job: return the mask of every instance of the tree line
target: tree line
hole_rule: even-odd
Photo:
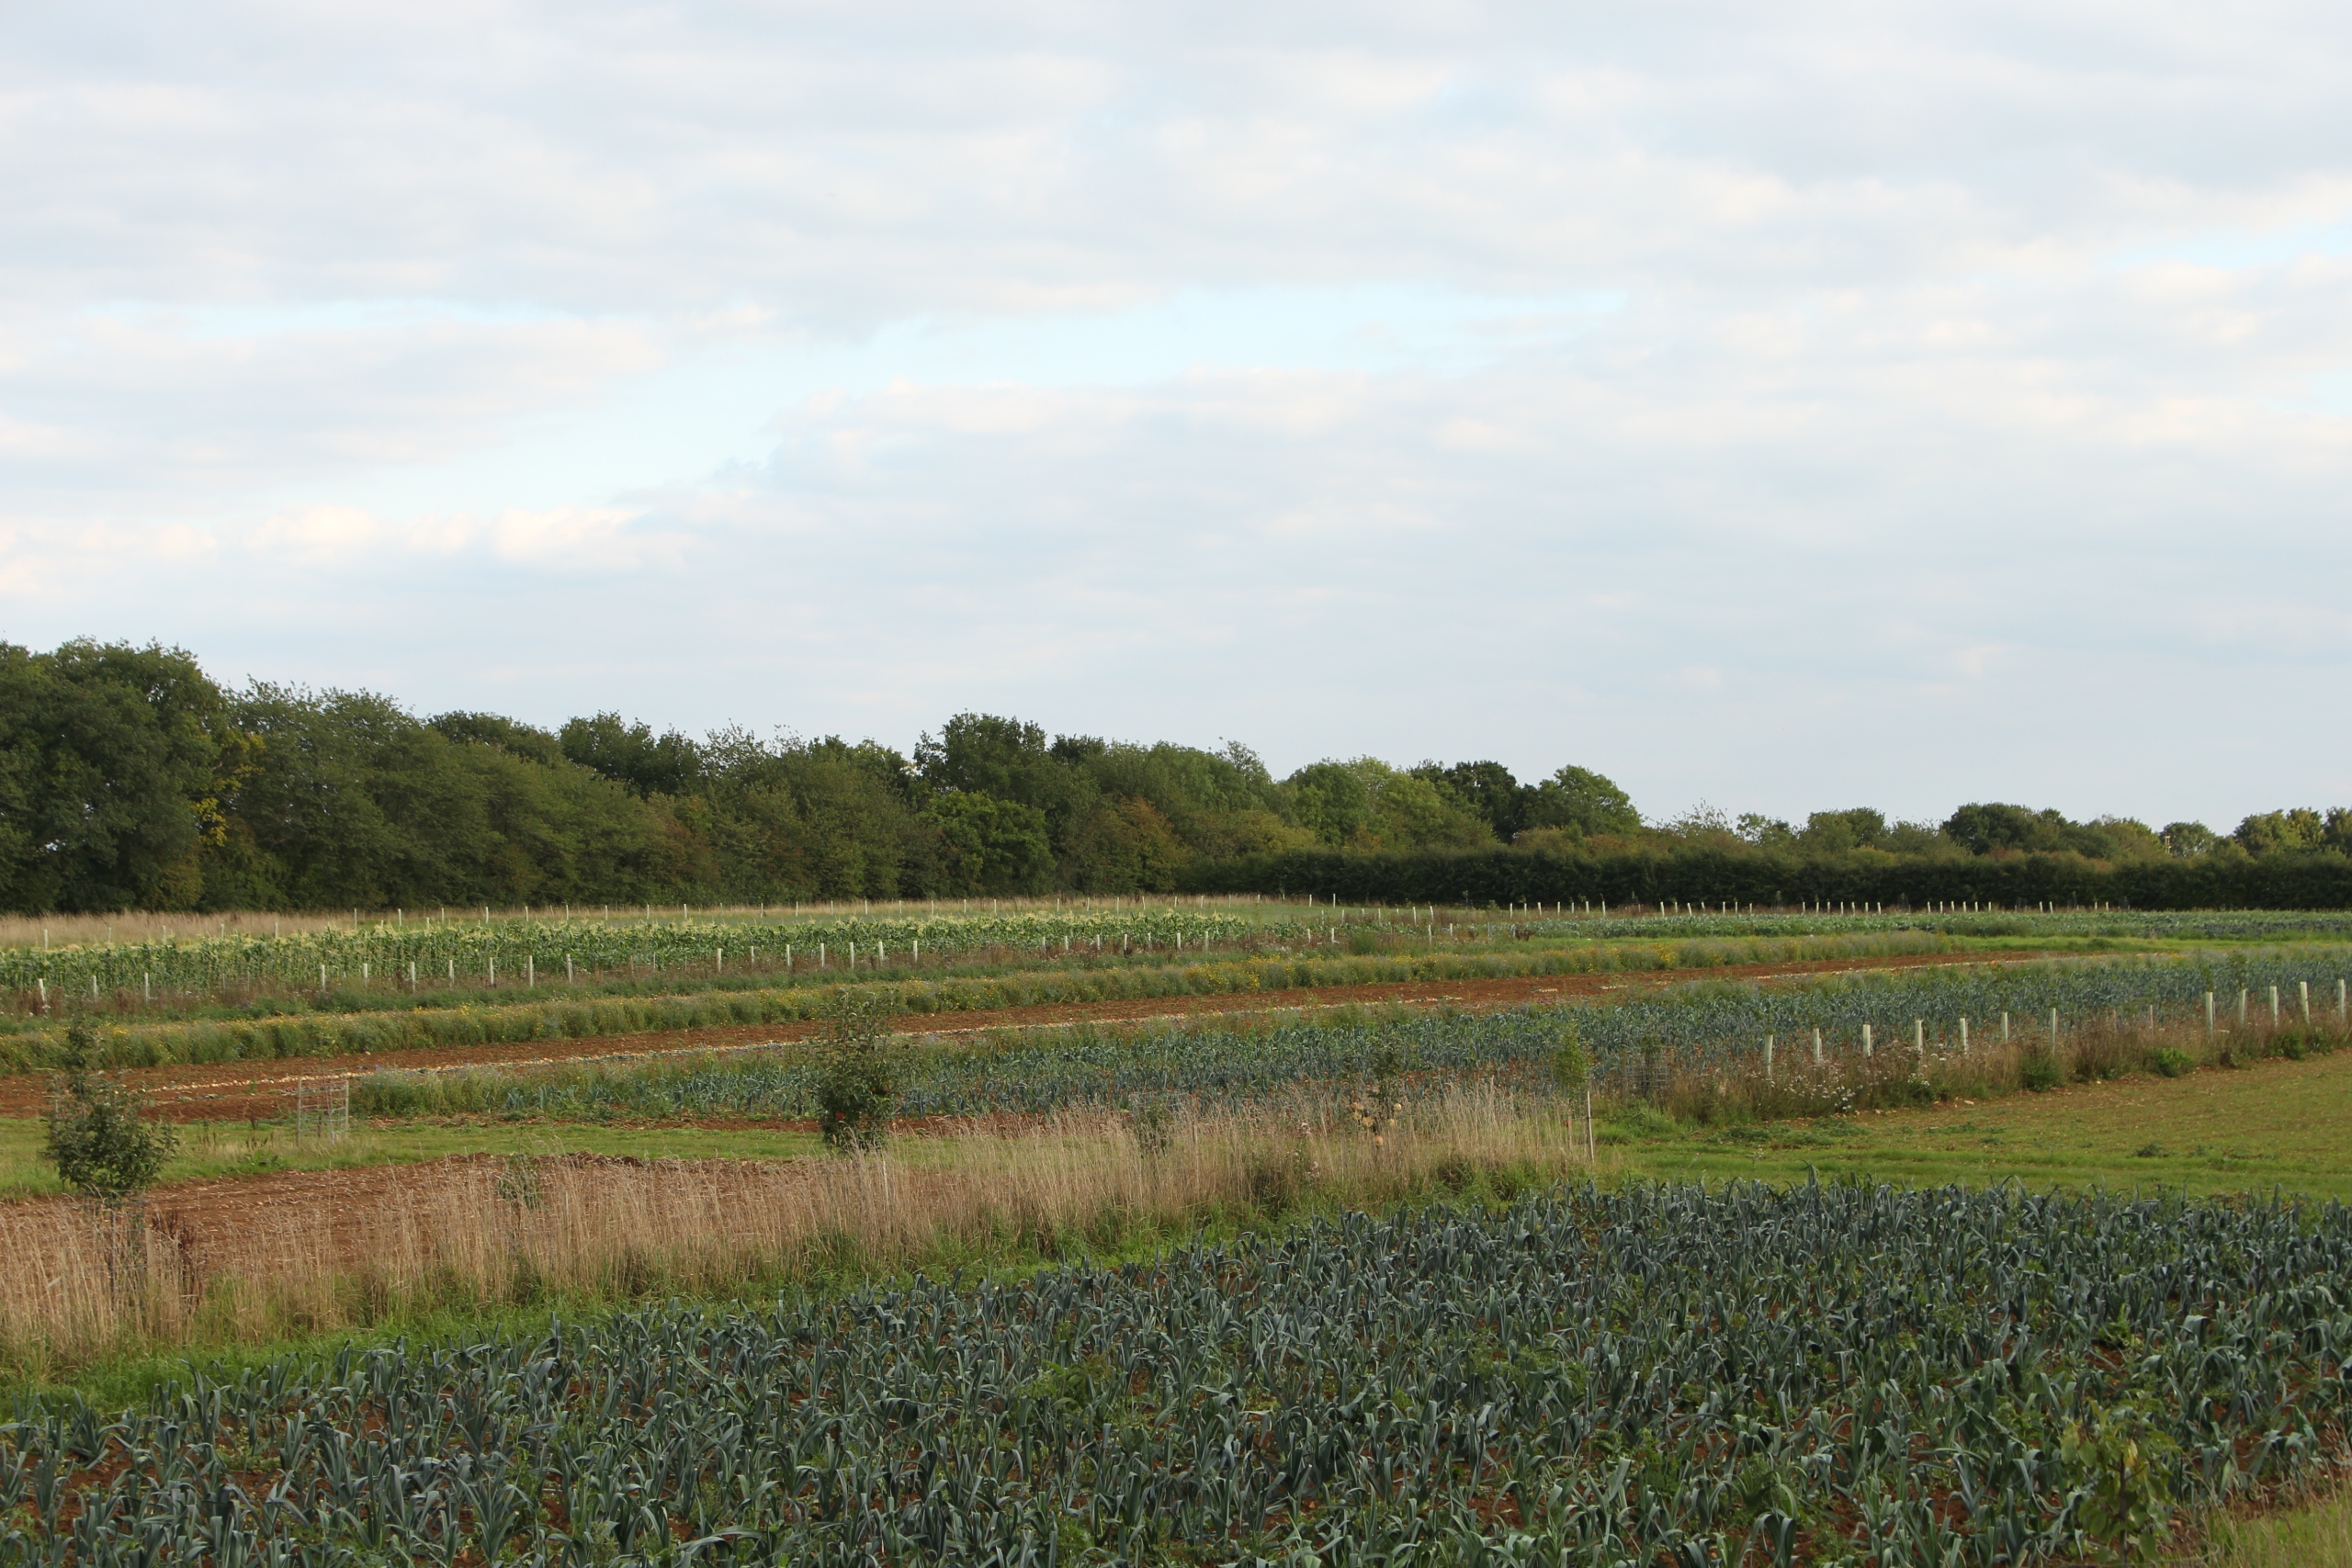
[[[2342,859],[2352,846],[2352,815],[2296,809],[2250,817],[2226,835],[2193,823],[2083,822],[2012,805],[1967,805],[1940,825],[1893,822],[1867,808],[1815,813],[1803,824],[1701,810],[1650,823],[1611,780],[1573,764],[1530,783],[1493,761],[1399,767],[1369,757],[1317,761],[1278,780],[1246,746],[1204,749],[1060,734],[1012,717],[961,713],[905,752],[868,739],[762,737],[737,727],[696,738],[602,712],[548,729],[477,711],[419,716],[383,694],[257,683],[224,689],[182,649],[76,640],[44,653],[0,643],[0,906],[13,910],[249,909],[914,897],[1238,887],[1306,892],[1345,866],[1351,882],[1385,864],[1398,893],[1467,860],[1508,867],[1687,857],[1767,864],[1962,864],[2054,856],[2099,866]]]

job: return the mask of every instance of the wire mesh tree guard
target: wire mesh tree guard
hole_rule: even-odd
[[[350,1128],[350,1077],[346,1074],[331,1082],[306,1080],[298,1083],[295,1089],[294,1134],[298,1143],[311,1139],[337,1142],[348,1134]]]

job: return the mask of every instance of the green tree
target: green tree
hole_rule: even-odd
[[[939,874],[940,842],[936,830],[917,810],[915,777],[904,756],[870,739],[853,744],[834,736],[807,742],[791,737],[763,743],[738,728],[715,732],[703,745],[704,778],[677,808],[709,848],[713,875],[728,897],[742,900],[790,897],[899,897],[944,891]]]
[[[1173,889],[1177,874],[1191,856],[1167,818],[1148,800],[1132,795],[1102,797],[1074,831],[1061,865],[1065,885],[1087,892],[1121,893]]]
[[[657,737],[646,723],[626,723],[617,713],[605,712],[590,717],[571,719],[560,730],[558,741],[564,757],[643,795],[684,794],[701,776],[704,769],[701,749],[694,740],[673,729]]]
[[[221,830],[220,796],[224,776],[247,752],[220,691],[182,650],[78,640],[43,655],[0,644],[0,897],[16,908],[80,910],[192,907],[202,894],[200,850]]]
[[[1333,848],[1381,851],[1475,848],[1495,842],[1487,822],[1426,779],[1400,772],[1374,758],[1361,757],[1349,761],[1328,760],[1302,768],[1284,783],[1297,822],[1321,842]]]
[[[2166,825],[2161,831],[2160,836],[2168,853],[2175,858],[2193,859],[2212,853],[2220,837],[2203,823],[2195,821],[2177,821]]]
[[[1897,820],[1890,824],[1874,847],[1891,853],[1907,855],[1927,855],[1959,856],[1963,852],[1942,833],[1939,825],[1930,822]]]
[[[949,718],[936,739],[925,733],[914,750],[914,765],[919,777],[932,791],[989,795],[1043,812],[1051,846],[1058,852],[1099,792],[1085,764],[1108,750],[1104,743],[1086,737],[1066,737],[1049,745],[1044,729],[1032,723],[997,716],[966,713]]]
[[[372,694],[332,691],[318,694],[295,687],[255,682],[237,701],[238,722],[263,743],[256,766],[236,790],[232,806],[253,839],[246,903],[299,908],[413,907],[441,901],[470,901],[482,884],[478,870],[495,860],[488,802],[479,782],[461,766],[458,748],[388,699]]]
[[[1373,801],[1370,777],[1364,767],[1329,760],[1301,767],[1284,782],[1297,822],[1326,846],[1333,848],[1372,848]]]
[[[1993,803],[1963,806],[1943,826],[1942,833],[1970,853],[2035,852],[2071,852],[2103,861],[2155,859],[2169,852],[2165,839],[2136,819],[2110,816],[2075,823],[2052,807],[2036,811],[2020,806]]]
[[[236,699],[237,721],[262,741],[259,754],[231,798],[235,826],[209,875],[223,905],[317,908],[638,899],[710,881],[707,848],[660,797],[651,801],[566,759],[540,761],[526,733],[507,740],[455,739],[375,694],[308,691],[258,683]],[[469,721],[461,731],[479,736],[486,727]]]
[[[1491,760],[1442,766],[1430,761],[1410,770],[1413,775],[1432,784],[1461,807],[1486,821],[1497,838],[1506,842],[1532,825],[1529,812],[1537,790],[1521,784],[1506,766]]]
[[[503,904],[647,900],[676,889],[697,847],[683,840],[678,820],[664,802],[639,800],[624,788],[558,756],[551,765],[507,746],[470,741],[450,747],[449,767],[461,779],[464,795],[481,803],[483,855],[473,866],[453,865],[460,882],[444,896]],[[431,825],[404,818],[397,825],[411,839],[430,840]]]
[[[2062,847],[2095,859],[2109,861],[2135,861],[2165,858],[2169,852],[2166,844],[2157,832],[2137,819],[2104,815],[2086,823],[2072,824],[2062,837]]]
[[[934,796],[923,813],[941,840],[944,890],[960,894],[1028,895],[1045,892],[1050,887],[1056,866],[1045,813],[1038,807],[981,793],[954,792]]]
[[[569,761],[557,735],[502,716],[473,712],[449,712],[426,720],[428,727],[451,741],[461,744],[473,743],[509,752],[546,767],[561,768]]]
[[[1859,849],[1879,847],[1890,830],[1882,812],[1865,807],[1810,814],[1805,828],[1796,836],[1800,847],[1817,853],[1841,853]]]
[[[944,848],[935,826],[921,814],[914,797],[916,779],[907,758],[869,739],[852,745],[836,737],[805,744],[788,756],[785,775],[810,833],[808,841],[814,889],[823,896],[902,897],[946,890],[942,865]]]
[[[1273,849],[1304,848],[1315,841],[1290,820],[1284,793],[1253,752],[1235,743],[1217,753],[1164,742],[1147,746],[1113,742],[1089,751],[1082,764],[1101,796],[1127,796],[1146,801],[1163,818],[1191,857],[1216,859]],[[1071,738],[1063,738],[1055,743],[1059,751]]]
[[[896,1010],[895,999],[884,992],[842,987],[829,999],[824,1012],[815,1092],[822,1135],[828,1147],[840,1151],[869,1149],[879,1145],[887,1135],[893,1085],[883,1041]]]
[[[936,739],[927,732],[921,737],[914,753],[915,767],[933,789],[989,795],[1034,805],[1039,802],[1025,797],[1036,793],[1052,793],[1050,784],[1041,792],[1034,782],[1068,765],[1064,759],[1056,757],[1041,726],[1014,718],[966,712],[948,718]]]
[[[1589,1086],[1591,1063],[1576,1021],[1569,1020],[1562,1022],[1557,1032],[1557,1042],[1550,1059],[1551,1071],[1556,1087],[1566,1095],[1582,1096]]]
[[[44,663],[28,649],[0,642],[0,898],[13,910],[45,910],[56,908],[62,868],[57,853],[62,844],[51,814],[47,785],[51,772],[49,753],[56,729],[51,714],[57,703],[53,681]]]
[[[1739,837],[1736,821],[1720,808],[1702,800],[1678,816],[1658,826],[1658,831],[1690,842],[1727,847]]]
[[[1389,770],[1374,790],[1376,840],[1385,847],[1414,850],[1472,849],[1491,845],[1496,839],[1485,818],[1463,807],[1426,780]]]
[[[1641,829],[1641,818],[1625,792],[1602,774],[1569,764],[1538,784],[1526,811],[1530,828],[1564,829],[1580,836],[1636,833]]]
[[[86,1027],[76,1024],[68,1033],[66,1067],[44,1122],[44,1153],[66,1186],[107,1208],[116,1208],[139,1196],[158,1179],[177,1144],[170,1126],[145,1119],[143,1101],[130,1089],[90,1069],[92,1038]]]
[[[2065,833],[2073,824],[2054,808],[2039,811],[2013,804],[1978,803],[1960,807],[1943,825],[1943,833],[1970,852],[1982,855],[2000,852],[2052,852],[2064,848]]]
[[[2249,853],[2259,856],[2285,852],[2303,852],[2326,846],[2329,824],[2320,812],[2308,808],[2292,808],[2247,816],[2231,836]]]

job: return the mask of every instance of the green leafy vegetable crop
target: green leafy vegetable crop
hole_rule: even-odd
[[[1803,1060],[1815,1028],[1841,1057],[1851,1055],[1865,1025],[1874,1025],[1878,1049],[1908,1061],[1915,1030],[1939,1055],[1956,1054],[1959,1020],[1972,1018],[1977,1047],[1999,1041],[2004,1011],[2018,1040],[2041,1040],[2054,1007],[2067,1033],[2110,1017],[2190,1026],[2202,1020],[2205,992],[2226,998],[2225,1021],[2243,990],[2267,1010],[2269,987],[2297,1002],[2304,981],[2332,1019],[2337,976],[2352,972],[2352,953],[2315,948],[2188,960],[2106,960],[1870,974],[1793,985],[1691,984],[1602,1005],[1492,1012],[1424,1011],[1366,1023],[1290,1017],[1269,1024],[1125,1031],[1086,1028],[1020,1035],[1006,1043],[896,1046],[894,1113],[906,1117],[1047,1113],[1072,1105],[1124,1106],[1136,1096],[1190,1095],[1217,1105],[1264,1100],[1300,1085],[1352,1086],[1375,1075],[1389,1053],[1417,1079],[1484,1077],[1548,1093],[1563,1017],[1575,1020],[1598,1092],[1633,1089],[1653,1044],[1680,1071],[1723,1069],[1756,1062],[1768,1034],[1777,1037],[1783,1065]],[[363,1116],[486,1112],[564,1119],[728,1115],[806,1117],[816,1113],[816,1069],[804,1052],[788,1050],[530,1074],[375,1074],[357,1080],[354,1104]]]
[[[931,1280],[720,1318],[677,1308],[433,1352],[354,1351],[165,1390],[130,1414],[52,1406],[0,1427],[0,1563],[281,1562],[1339,1563],[2014,1563],[2142,1554],[2188,1509],[2291,1479],[2319,1460],[2346,1412],[2352,1215],[2342,1209],[1820,1185],[1780,1191],[1749,1186],[1555,1191],[1494,1213],[1432,1210],[1385,1223],[1361,1216],[1114,1269],[1069,1268],[975,1290]]]
[[[443,981],[524,983],[526,974],[545,983],[568,972],[723,972],[727,964],[775,966],[787,957],[797,968],[838,968],[924,953],[939,957],[1002,950],[1051,955],[1081,948],[1179,950],[1259,936],[1275,941],[1306,933],[1307,926],[1161,907],[1104,911],[910,918],[842,918],[768,924],[669,919],[374,922],[351,931],[330,929],[277,937],[240,935],[0,949],[0,988],[38,993],[44,986],[62,999],[98,991],[179,990],[211,993],[226,987],[268,985],[305,987],[404,980],[413,964],[423,984]]]

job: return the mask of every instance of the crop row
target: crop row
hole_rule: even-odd
[[[1276,1238],[1188,1247],[1119,1269],[1067,1268],[973,1289],[930,1281],[724,1316],[675,1308],[435,1351],[349,1350],[163,1389],[133,1413],[57,1405],[0,1427],[0,1563],[529,1562],[899,1563],[1760,1564],[1851,1560],[1890,1568],[2069,1561],[2159,1540],[2174,1513],[2292,1480],[2322,1459],[2346,1412],[2352,1218],[2344,1209],[1953,1190],[1736,1187],[1570,1190],[1525,1198],[1503,1211],[1324,1221]]]
[[[1082,951],[1182,951],[1253,942],[1293,943],[1346,925],[1461,941],[1503,939],[1574,942],[1860,934],[1927,929],[1959,936],[2122,937],[2185,941],[2237,941],[2352,935],[2352,912],[2074,913],[1908,912],[1892,914],[1674,912],[1634,919],[1528,910],[1478,912],[1349,909],[1284,918],[1161,907],[989,915],[848,917],[770,923],[682,919],[377,922],[275,937],[246,934],[0,949],[0,989],[57,997],[161,991],[207,994],[240,985],[322,989],[359,983],[523,983],[568,976],[711,974],[740,968],[832,967],[987,953],[1063,954]]]
[[[568,974],[658,974],[684,969],[706,974],[746,967],[842,968],[890,961],[1001,951],[1050,955],[1079,951],[1184,951],[1255,937],[1280,942],[1306,934],[1306,925],[1161,907],[1111,911],[899,919],[854,917],[768,925],[690,919],[418,921],[309,931],[279,937],[238,934],[63,947],[0,949],[0,990],[52,991],[61,997],[147,989],[215,993],[225,987],[266,985],[322,988],[367,980],[423,983],[548,980]]]
[[[1447,984],[1453,981],[1880,957],[1945,951],[1949,940],[1923,932],[1881,932],[1832,938],[1464,948],[1443,945],[1368,955],[1327,944],[1305,953],[1226,954],[1166,952],[1124,963],[972,964],[984,972],[870,970],[729,976],[687,986],[612,982],[603,988],[506,989],[492,1006],[479,991],[423,993],[389,1006],[381,994],[351,991],[209,1003],[210,1017],[102,1022],[96,1032],[100,1061],[117,1066],[327,1055],[622,1035],[650,1031],[763,1024],[786,1026],[819,1016],[843,987],[888,997],[898,1012],[934,1016],[1004,1008],[1380,984]],[[58,1066],[82,1010],[64,1006],[41,1018],[0,1019],[0,1072]]]
[[[1297,1086],[1347,1084],[1390,1074],[1440,1081],[1481,1076],[1542,1088],[1568,1023],[1576,1025],[1604,1091],[1643,1084],[1661,1056],[1681,1070],[1719,1070],[1749,1064],[1773,1038],[1790,1061],[1802,1060],[1818,1030],[1826,1052],[1848,1058],[1863,1047],[1865,1028],[1877,1051],[1908,1053],[1918,1041],[1941,1054],[1958,1050],[1962,1019],[1973,1020],[1972,1043],[1982,1046],[2010,1033],[2041,1036],[2056,1010],[2062,1034],[2110,1022],[2201,1024],[2206,993],[2214,993],[2219,1023],[2232,1027],[2242,994],[2256,1024],[2267,1022],[2271,987],[2278,987],[2284,1021],[2298,1021],[2304,987],[2336,1022],[2340,984],[2352,971],[2352,951],[2233,953],[2203,960],[2119,960],[1966,967],[1849,977],[1803,985],[1696,984],[1604,1005],[1474,1013],[1429,1010],[1369,1022],[1292,1018],[1255,1026],[1214,1025],[1135,1032],[1086,1029],[1035,1032],[980,1044],[914,1043],[895,1054],[896,1114],[911,1117],[1033,1114],[1178,1095],[1221,1105],[1277,1096]],[[803,1052],[787,1049],[609,1069],[576,1069],[516,1077],[484,1071],[455,1077],[385,1072],[359,1080],[354,1104],[365,1115],[480,1111],[571,1120],[685,1115],[810,1116],[816,1110],[817,1067]]]
[[[1931,930],[1961,936],[2239,942],[2319,938],[2352,939],[2352,910],[2003,910],[1982,907],[1846,912],[1833,907],[1806,913],[1746,913],[1676,904],[1635,918],[1541,915],[1532,923],[1538,931],[1575,937],[1785,935],[1796,931],[1822,933]]]

